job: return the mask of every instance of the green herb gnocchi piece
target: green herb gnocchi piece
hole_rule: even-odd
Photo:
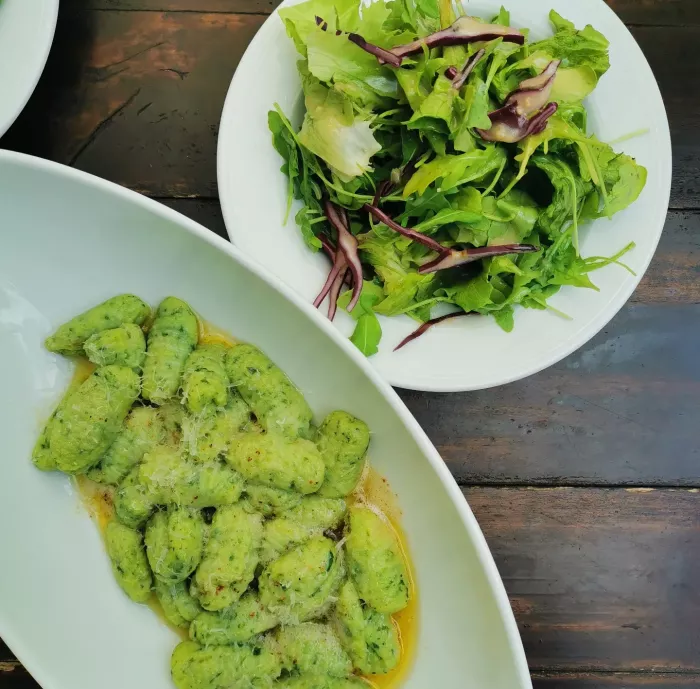
[[[319,428],[316,441],[325,465],[325,479],[318,494],[328,497],[344,497],[350,494],[358,484],[365,465],[365,457],[370,439],[369,427],[362,421],[343,411],[334,411],[327,416]]]
[[[336,528],[340,526],[347,509],[346,502],[342,499],[323,498],[315,496],[307,496],[302,499],[298,505],[286,511],[280,516],[265,523],[263,534],[263,542],[261,550],[261,562],[266,563],[272,561],[291,548],[304,542],[315,536],[321,535],[325,530]]]
[[[139,467],[135,466],[127,475],[118,486],[114,499],[115,516],[119,522],[128,527],[136,529],[144,525],[155,508],[155,503],[152,496],[140,480],[139,475]]]
[[[190,627],[190,638],[204,646],[221,645],[227,645],[245,642],[253,637],[277,626],[279,621],[260,601],[259,597],[255,592],[249,591],[231,606],[219,612],[202,612],[193,621]]]
[[[235,436],[241,431],[246,429],[251,423],[250,409],[242,398],[234,391],[231,395],[226,407],[222,409],[203,413],[197,416],[188,415],[183,420],[183,440],[189,456],[193,459],[200,462],[207,462],[223,458]]]
[[[279,680],[274,686],[278,689],[370,689],[370,685],[358,678],[340,678],[317,675],[308,675],[293,675]]]
[[[349,676],[352,671],[352,662],[329,625],[311,622],[307,622],[299,625],[282,627],[276,635],[277,644],[282,661],[282,665],[285,670],[302,674],[308,674],[343,678]]]
[[[352,661],[353,667],[365,674],[384,674],[395,668],[399,664],[401,653],[400,642],[396,626],[389,615],[363,606],[355,588],[349,580],[341,586],[334,610],[333,624],[342,644]]]
[[[170,584],[182,582],[192,574],[201,561],[204,544],[204,522],[201,514],[198,510],[190,508],[170,508],[166,511],[158,511],[149,519],[145,535],[146,551],[151,568],[157,579]]]
[[[106,366],[96,370],[79,386],[70,390],[50,417],[35,446],[32,458],[36,466],[43,470],[57,469],[70,474],[83,473],[97,463],[118,436],[125,418],[139,393],[139,377],[132,369],[119,366]]]
[[[300,391],[281,369],[277,366],[259,349],[249,344],[240,344],[233,347],[226,356],[226,368],[231,383],[238,391],[251,408],[263,428],[270,433],[278,433],[291,438],[301,437],[310,438],[313,433],[311,427],[312,411]]]
[[[229,607],[239,599],[246,590],[254,577],[259,558],[259,551],[262,535],[262,521],[260,515],[247,513],[240,505],[219,508],[214,515],[205,547],[203,559],[194,576],[192,591],[204,609],[215,612]]]
[[[164,439],[164,429],[157,409],[150,407],[135,407],[126,418],[123,429],[104,455],[99,465],[88,472],[88,478],[96,482],[113,485],[118,484],[142,459],[145,453]]]
[[[229,348],[221,344],[205,344],[197,347],[188,357],[184,369],[182,383],[182,394],[183,400],[189,412],[195,415],[200,414],[209,408],[225,407],[228,396],[229,380],[224,365],[224,358]]]
[[[149,597],[153,582],[144,547],[141,533],[112,520],[107,526],[105,532],[105,539],[107,551],[111,561],[113,572],[120,586],[133,601],[141,603],[146,601]]]
[[[258,512],[267,517],[280,514],[298,505],[302,499],[301,494],[295,492],[282,490],[261,484],[249,483],[245,486],[243,502],[244,507],[249,511]]]
[[[179,389],[186,360],[198,342],[198,322],[195,314],[188,304],[176,297],[166,297],[159,306],[147,339],[147,356],[143,371],[143,385],[142,394],[144,398],[157,404],[162,404],[173,398]]]
[[[315,444],[302,438],[291,440],[280,435],[268,433],[242,433],[233,440],[226,456],[227,462],[247,480],[282,490],[295,491],[304,494],[309,494],[317,491],[323,482],[325,467]]]
[[[253,645],[219,646],[203,647],[192,641],[184,641],[175,648],[171,660],[171,670],[173,681],[178,689],[264,689],[271,688],[274,680],[279,676],[281,669],[279,661],[275,653],[264,644]]]
[[[184,438],[186,422],[186,417],[184,408],[178,400],[174,400],[164,404],[158,408],[158,414],[163,427],[164,435],[162,444],[175,449],[179,447]]]
[[[177,450],[164,446],[155,448],[146,454],[139,468],[139,483],[143,485],[155,504],[202,508],[230,505],[238,501],[243,489],[243,479],[239,474],[229,467],[219,462],[201,464],[184,459]]]
[[[188,628],[191,622],[202,612],[202,608],[190,592],[186,582],[181,582],[174,584],[168,584],[155,578],[155,591],[166,620],[175,627]]]
[[[336,544],[326,537],[315,537],[278,558],[266,566],[259,578],[260,599],[269,610],[278,616],[284,624],[297,624],[323,615],[331,604],[331,599],[345,574]]]
[[[77,316],[59,327],[55,333],[46,339],[45,345],[48,350],[66,355],[76,355],[81,354],[85,342],[93,335],[102,331],[117,328],[127,323],[131,323],[141,326],[148,319],[151,313],[151,309],[149,305],[134,295],[124,294],[112,298]]]
[[[349,509],[348,528],[346,547],[349,574],[356,587],[361,599],[377,611],[392,614],[406,607],[409,600],[409,577],[405,561],[397,535],[389,523],[369,508],[357,506]]]
[[[119,327],[101,331],[90,336],[84,344],[84,352],[88,359],[97,366],[118,365],[141,370],[146,354],[146,341],[142,328],[138,325],[131,323],[127,323]]]

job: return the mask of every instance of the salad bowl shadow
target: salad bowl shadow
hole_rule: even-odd
[[[370,460],[396,493],[415,570],[419,600],[419,637],[412,669],[402,685],[407,689],[437,686],[446,689],[526,689],[531,686],[525,657],[508,599],[485,540],[461,492],[422,430],[396,395],[359,353],[313,308],[235,248],[188,219],[142,196],[72,169],[14,153],[0,151],[0,203],[4,211],[4,251],[0,253],[0,378],[3,382],[0,428],[4,446],[0,495],[0,546],[6,557],[0,573],[0,635],[45,689],[121,689],[126,686],[172,689],[167,660],[177,638],[147,607],[132,605],[114,582],[97,528],[81,506],[75,489],[64,475],[38,473],[29,457],[42,422],[72,376],[71,363],[43,349],[43,340],[59,322],[116,293],[132,292],[154,304],[168,294],[177,293],[213,324],[263,348],[304,391],[317,417],[339,406],[369,421],[372,433]]]

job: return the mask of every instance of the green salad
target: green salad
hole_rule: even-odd
[[[310,250],[326,252],[332,267],[315,306],[327,300],[331,320],[340,306],[358,321],[351,339],[367,356],[377,352],[382,333],[377,316],[409,315],[423,325],[400,346],[445,318],[469,314],[491,315],[506,332],[514,328],[515,306],[553,310],[547,301],[565,285],[596,289],[588,273],[619,261],[634,245],[623,246],[611,257],[584,257],[578,249],[581,224],[597,218],[610,218],[636,201],[646,182],[646,169],[588,132],[585,102],[610,67],[607,38],[590,26],[580,29],[552,10],[553,36],[532,42],[527,29],[511,28],[507,9],[485,20],[467,16],[448,0],[395,0],[363,4],[357,0],[310,0],[279,11],[301,57],[298,62],[306,109],[300,130],[277,105],[269,114],[269,126],[289,180],[288,211],[296,198],[303,203],[295,219]]]

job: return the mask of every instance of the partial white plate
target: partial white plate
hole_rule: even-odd
[[[415,664],[402,689],[531,689],[525,657],[506,593],[477,522],[441,458],[398,397],[348,341],[302,299],[220,237],[156,202],[85,173],[17,153],[0,152],[0,207],[3,213],[2,245],[13,250],[0,252],[0,435],[2,442],[0,473],[0,634],[44,689],[174,689],[169,674],[169,657],[179,639],[149,608],[131,603],[115,583],[101,539],[66,476],[36,470],[29,459],[40,427],[71,377],[71,363],[44,350],[42,341],[58,324],[115,293],[134,292],[154,304],[170,293],[182,297],[211,322],[240,338],[260,345],[300,386],[319,419],[338,406],[367,420],[372,430],[371,460],[398,496],[419,590],[419,634]]]
[[[662,231],[669,201],[671,177],[671,147],[668,123],[660,92],[644,55],[628,30],[603,0],[504,0],[515,26],[530,27],[536,39],[552,34],[547,15],[552,8],[581,27],[589,23],[609,38],[612,67],[589,100],[589,129],[607,142],[643,129],[648,133],[615,146],[635,158],[650,171],[646,188],[636,204],[611,220],[599,220],[582,231],[581,251],[584,256],[610,256],[633,240],[638,247],[624,258],[636,273],[636,277],[614,265],[592,275],[601,292],[565,287],[550,303],[573,318],[569,321],[550,312],[517,309],[515,330],[506,335],[490,318],[461,319],[441,325],[395,354],[392,349],[417,326],[408,316],[380,319],[384,334],[379,354],[370,359],[381,375],[394,386],[427,391],[459,391],[483,389],[521,379],[552,365],[583,345],[608,323],[630,297],[650,263]],[[295,49],[276,11],[263,25],[243,57],[230,86],[221,121],[218,148],[218,185],[227,229],[232,242],[290,286],[307,301],[313,301],[329,271],[326,259],[307,250],[292,219],[283,227],[288,179],[280,172],[281,159],[272,146],[266,115],[275,102],[299,123],[303,112]],[[468,14],[484,17],[494,16],[502,0],[464,2]],[[336,319],[339,331],[349,336],[354,322],[343,312]],[[282,7],[296,2],[287,0]]]
[[[0,137],[8,130],[25,106],[33,92],[44,68],[53,40],[59,8],[59,0],[0,0],[0,94]]]

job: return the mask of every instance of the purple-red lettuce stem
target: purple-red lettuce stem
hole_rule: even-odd
[[[330,321],[334,320],[337,310],[337,301],[343,284],[347,281],[349,272],[346,266],[345,271],[341,269],[333,283],[329,292],[328,317]]]
[[[338,256],[342,256],[352,275],[352,296],[347,308],[349,313],[354,309],[359,299],[362,289],[363,282],[362,267],[358,251],[358,242],[349,229],[349,223],[345,209],[339,208],[326,199],[324,207],[327,218],[336,229],[338,234],[336,261]],[[345,273],[342,274],[340,285],[345,281]]]
[[[444,75],[445,77],[451,81],[455,79],[459,72],[458,71],[454,66],[450,66],[445,70]]]
[[[421,274],[428,274],[474,262],[482,259],[487,258],[511,254],[516,254],[529,253],[539,251],[539,248],[533,245],[523,244],[511,244],[507,245],[489,246],[459,250],[455,249],[445,250],[438,258],[423,265],[417,270]]]
[[[520,115],[529,116],[539,111],[548,103],[561,60],[553,60],[540,75],[523,81],[506,99],[506,105],[514,105],[516,112]]]
[[[402,62],[402,58],[394,54],[390,51],[368,42],[361,35],[354,33],[348,34],[348,39],[367,52],[375,56],[381,64],[388,64],[394,67],[400,67]]]
[[[388,195],[392,193],[395,188],[395,184],[390,180],[385,180],[381,182],[377,188],[372,204],[373,206],[378,207],[380,201],[383,197]]]
[[[326,202],[327,214],[335,212],[335,221],[340,223],[336,226],[338,230],[338,248],[343,254],[352,275],[353,291],[352,296],[346,311],[350,312],[354,309],[360,297],[362,289],[363,281],[362,266],[358,251],[358,242],[354,235],[350,232],[350,226],[347,214],[344,208],[335,208],[330,202]],[[331,216],[329,216],[330,221],[335,223]]]
[[[341,270],[342,270],[344,275],[347,268],[347,264],[343,255],[342,252],[337,252],[331,270],[323,287],[314,301],[313,306],[318,309],[330,291]]]
[[[478,41],[488,41],[501,38],[505,41],[523,45],[525,41],[524,35],[518,30],[502,26],[482,23],[470,17],[459,17],[450,27],[403,45],[388,49],[383,48],[367,41],[357,33],[349,33],[348,38],[362,49],[376,57],[381,64],[388,64],[394,67],[400,67],[404,57],[422,51],[424,46],[431,48],[445,46],[461,45]],[[316,17],[316,22],[323,30],[327,30],[328,24],[320,17]]]
[[[336,254],[336,250],[329,238],[326,235],[322,234],[318,236],[322,246],[322,249],[331,261],[333,263],[335,262]]]
[[[558,105],[555,101],[548,104],[538,113],[530,119],[526,136],[541,133],[546,128],[549,118],[556,113],[558,109]]]
[[[418,338],[434,326],[447,320],[467,316],[475,315],[476,312],[455,312],[427,321],[420,326],[413,332],[405,338],[397,345],[393,351],[397,351],[406,345]]]
[[[517,113],[513,104],[504,107],[487,115],[492,123],[490,130],[476,129],[481,138],[487,141],[506,143],[516,143],[523,140],[528,136],[542,132],[545,128],[549,119],[558,110],[558,104],[552,101],[530,119]]]
[[[557,103],[548,103],[561,60],[555,60],[550,62],[543,72],[536,77],[525,80],[507,98],[504,106],[488,115],[492,125],[488,130],[478,129],[476,130],[484,140],[505,143],[516,143],[533,134],[537,134],[544,130],[548,120],[558,109]]]
[[[401,59],[411,54],[422,51],[424,45],[429,48],[460,45],[478,41],[490,41],[502,37],[504,41],[523,45],[526,37],[518,30],[498,25],[486,24],[465,16],[457,19],[450,27],[404,45],[391,48],[390,52]]]
[[[320,16],[316,15],[315,17],[316,25],[324,31],[328,31],[328,23]],[[334,35],[339,36],[343,33],[341,30],[336,30]]]
[[[398,68],[401,64],[401,59],[395,56],[389,51],[374,44],[367,42],[361,35],[354,33],[347,33],[348,39],[367,52],[375,56],[382,64],[386,63]],[[324,31],[328,31],[328,23],[321,17],[316,15],[315,20],[318,27]],[[335,31],[336,37],[346,32],[340,30]]]
[[[452,88],[459,90],[463,87],[473,70],[485,55],[485,49],[481,49],[469,58],[462,69],[453,80]]]
[[[429,237],[415,230],[401,226],[393,220],[384,212],[375,206],[366,203],[362,208],[372,215],[380,222],[402,235],[424,245],[430,249],[439,253],[445,252],[445,247]]]
[[[318,235],[318,237],[322,245],[322,249],[332,263],[335,263],[336,255],[336,250],[329,238],[324,234]],[[346,272],[345,275],[345,284],[351,286],[350,274]]]

